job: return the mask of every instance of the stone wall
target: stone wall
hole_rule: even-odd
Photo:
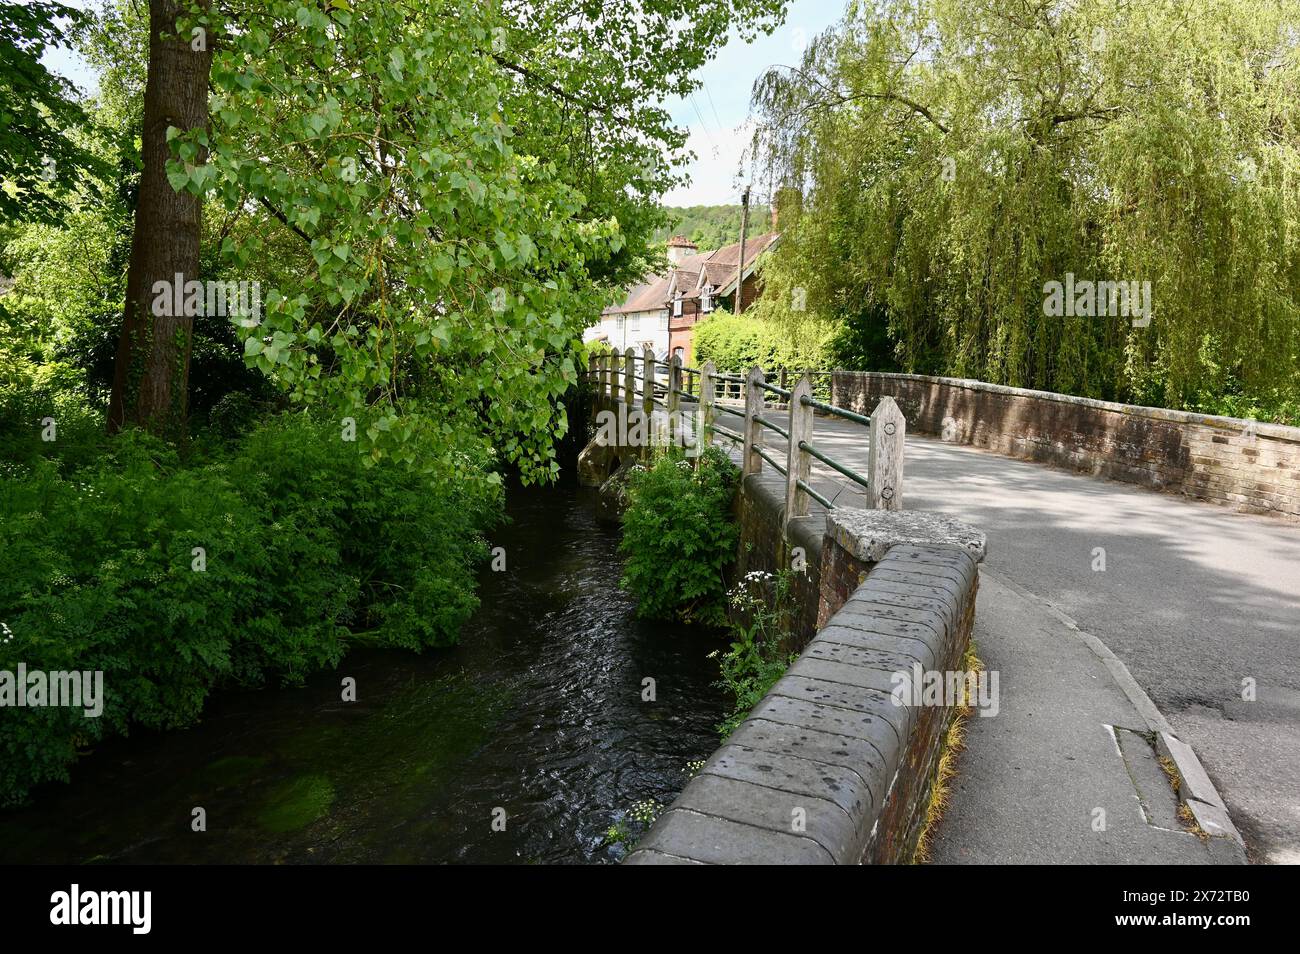
[[[832,403],[868,414],[882,396],[892,396],[903,410],[909,431],[939,436],[942,440],[985,448],[995,452],[1227,505],[1241,511],[1300,518],[1300,428],[1107,402],[960,379],[881,373],[835,372]]]
[[[629,864],[750,863],[777,864],[894,863],[911,861],[936,773],[941,740],[953,713],[950,707],[916,705],[894,696],[895,673],[910,673],[917,664],[927,671],[959,671],[971,632],[984,535],[952,521],[915,512],[836,511],[827,516],[820,573],[833,566],[837,579],[866,575],[805,648],[801,656],[701,770],[626,859]]]
[[[736,561],[730,570],[728,586],[733,586],[751,572],[779,573],[783,569],[792,570],[791,600],[796,614],[792,624],[796,643],[790,650],[801,649],[816,632],[821,598],[824,516],[811,516],[794,519],[785,533],[782,529],[785,511],[784,483],[765,482],[759,475],[751,475],[744,482],[736,496],[734,510],[740,534]],[[796,571],[796,561],[803,566],[803,572]]]

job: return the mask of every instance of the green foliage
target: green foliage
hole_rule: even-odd
[[[664,810],[665,806],[654,799],[645,799],[635,802],[622,818],[617,819],[605,832],[605,845],[622,845],[628,853],[634,848],[637,841],[647,833],[659,816]]]
[[[860,366],[879,367],[879,336],[885,330],[901,369],[1171,407],[1194,406],[1202,394],[1259,396],[1300,386],[1300,101],[1300,6],[1293,0],[1189,0],[1175,4],[1093,0],[1028,9],[1021,1],[888,0],[880,4],[851,4],[842,25],[812,42],[797,70],[774,69],[758,83],[759,142],[774,183],[798,187],[808,195],[765,273],[769,286],[806,288],[808,313],[835,324],[858,323]],[[1153,310],[1148,327],[1134,327],[1129,317],[1050,317],[1044,313],[1045,284],[1069,273],[1081,279],[1150,282]]]
[[[657,243],[664,243],[672,236],[683,235],[697,245],[701,252],[711,251],[739,241],[742,223],[742,205],[727,205],[680,207],[665,207],[670,224],[653,232],[653,240]],[[749,236],[764,234],[769,231],[770,211],[768,207],[760,205],[751,205],[749,219]]]
[[[259,272],[270,258],[282,265],[267,286],[263,322],[244,332],[243,359],[274,379],[291,401],[329,409],[337,417],[376,409],[362,440],[374,460],[389,454],[433,472],[474,480],[459,452],[492,449],[530,481],[555,475],[554,443],[569,427],[561,396],[576,380],[575,352],[587,319],[609,301],[612,288],[644,272],[653,255],[648,236],[662,218],[655,197],[678,180],[679,159],[664,163],[683,141],[664,111],[644,104],[693,89],[692,75],[734,26],[744,35],[774,28],[785,4],[779,0],[651,0],[635,9],[606,4],[590,23],[559,0],[503,8],[473,0],[440,0],[420,5],[369,4],[362,13],[344,2],[305,7],[294,0],[251,0],[228,27],[215,12],[201,18],[216,37],[210,127],[172,136],[171,186],[210,197],[230,219],[255,206],[254,227],[233,227],[220,238],[223,264],[242,276]],[[418,457],[412,446],[436,430],[442,452]]]
[[[103,670],[107,702],[102,719],[87,719],[68,709],[12,709],[0,724],[0,803],[19,801],[41,780],[65,778],[78,746],[137,724],[152,728],[183,726],[198,718],[208,694],[217,686],[299,681],[312,670],[338,663],[355,636],[369,644],[413,649],[451,644],[475,605],[473,567],[487,552],[480,533],[499,513],[499,494],[483,482],[437,483],[391,462],[372,467],[336,426],[293,416],[270,420],[228,453],[183,462],[172,447],[135,430],[98,445],[90,456],[65,451],[60,460],[34,455],[11,438],[11,460],[0,474],[0,616],[14,636],[0,647],[0,669]],[[54,446],[72,442],[64,431]]]
[[[830,369],[830,354],[824,336],[811,342],[796,342],[781,323],[747,314],[736,316],[722,311],[711,314],[695,326],[693,344],[697,366],[710,359],[720,371],[745,371],[757,364],[768,373],[783,369],[794,372]]]
[[[626,557],[623,584],[636,598],[640,615],[650,618],[716,621],[721,611],[725,568],[734,559],[738,533],[730,511],[736,485],[736,470],[723,452],[710,446],[699,456],[697,468],[676,448],[658,456],[649,468],[637,464],[628,484],[630,502],[623,518],[623,536],[619,551]]]
[[[1272,389],[1265,392],[1247,396],[1234,392],[1223,394],[1200,393],[1189,405],[1189,409],[1201,413],[1296,426],[1300,426],[1300,394],[1296,390]]]
[[[84,175],[103,172],[101,160],[82,140],[89,122],[74,85],[45,68],[40,59],[48,47],[68,44],[70,34],[86,25],[90,17],[82,10],[49,0],[28,0],[22,3],[0,2],[0,223],[21,220],[56,221],[62,212],[64,196],[73,190]]]
[[[718,728],[724,740],[740,725],[796,658],[797,654],[785,651],[793,639],[789,628],[791,571],[786,570],[776,575],[758,571],[749,573],[728,594],[733,639],[727,651],[718,656],[721,675],[720,685],[734,698],[733,708]]]

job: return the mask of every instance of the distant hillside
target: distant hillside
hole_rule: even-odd
[[[742,212],[742,206],[738,205],[679,207],[670,207],[666,209],[674,218],[674,226],[655,233],[654,239],[658,242],[666,241],[672,235],[684,235],[700,247],[703,252],[739,241]],[[770,212],[766,205],[754,205],[750,207],[749,226],[749,236],[764,234],[770,230]]]

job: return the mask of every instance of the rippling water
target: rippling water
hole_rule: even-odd
[[[605,844],[605,830],[641,798],[669,802],[686,782],[685,764],[714,750],[724,702],[710,652],[721,644],[716,634],[635,620],[632,601],[619,588],[618,528],[597,523],[583,490],[558,488],[513,490],[507,508],[514,522],[495,533],[492,544],[506,549],[507,572],[482,574],[480,608],[454,649],[423,654],[357,650],[335,672],[319,674],[302,689],[224,693],[213,701],[201,726],[169,733],[141,733],[105,744],[75,767],[72,785],[49,785],[36,792],[34,808],[0,814],[0,860],[16,862],[585,862],[618,860],[623,848]],[[356,678],[358,702],[340,702],[340,680]],[[193,808],[206,810],[207,832],[191,831]],[[642,679],[654,678],[657,702],[642,702]],[[505,831],[492,830],[495,809],[504,809]]]

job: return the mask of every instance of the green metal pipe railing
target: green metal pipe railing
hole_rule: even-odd
[[[796,485],[811,497],[823,505],[827,510],[831,510],[835,509],[835,505],[829,500],[811,487],[808,483],[801,479],[796,479]]]
[[[685,379],[686,388],[672,389],[669,363],[655,361],[656,368],[663,367],[670,380],[661,385],[657,374],[648,379],[644,372],[645,360],[642,355],[632,355],[632,362],[642,362],[642,373],[633,373],[633,379],[641,382],[643,395],[646,383],[650,385],[652,403],[667,410],[669,404],[658,396],[670,397],[675,393],[679,400],[694,405],[702,405],[702,397],[693,395],[689,378],[702,379],[702,372],[698,369],[681,366],[680,371]],[[869,480],[848,466],[840,463],[808,441],[799,441],[798,450],[806,453],[844,477],[864,488],[869,488]],[[727,384],[748,385],[748,376],[714,372],[712,376],[715,413],[746,419],[747,414],[717,402],[719,391],[728,392]],[[802,394],[799,404],[857,424],[869,426],[872,418]],[[749,444],[750,448],[783,477],[789,477],[787,467],[759,444]],[[797,487],[828,510],[836,508],[834,503],[815,489],[806,480],[796,479]],[[755,415],[754,422],[789,440],[790,433],[788,429],[762,415]],[[714,422],[711,431],[745,447],[745,435]],[[757,381],[758,386],[765,392],[789,399],[794,391],[764,381]],[[598,377],[608,373],[608,369],[597,369],[595,373]],[[830,376],[831,372],[817,372],[818,377]],[[617,376],[620,380],[624,377],[621,372]],[[584,373],[593,373],[589,367]]]
[[[869,485],[868,480],[850,468],[841,464],[818,450],[812,445],[803,441],[799,441],[799,448],[854,482],[866,489]]]
[[[819,401],[805,395],[801,399],[801,404],[821,410],[829,414],[866,426],[870,426],[870,417]]]
[[[766,452],[762,445],[756,444],[749,445],[761,458],[767,462],[779,473],[783,476],[788,476],[787,468],[780,463]]]
[[[772,430],[789,440],[789,431],[774,422],[767,419],[757,414],[754,419],[761,425],[766,427]]]

